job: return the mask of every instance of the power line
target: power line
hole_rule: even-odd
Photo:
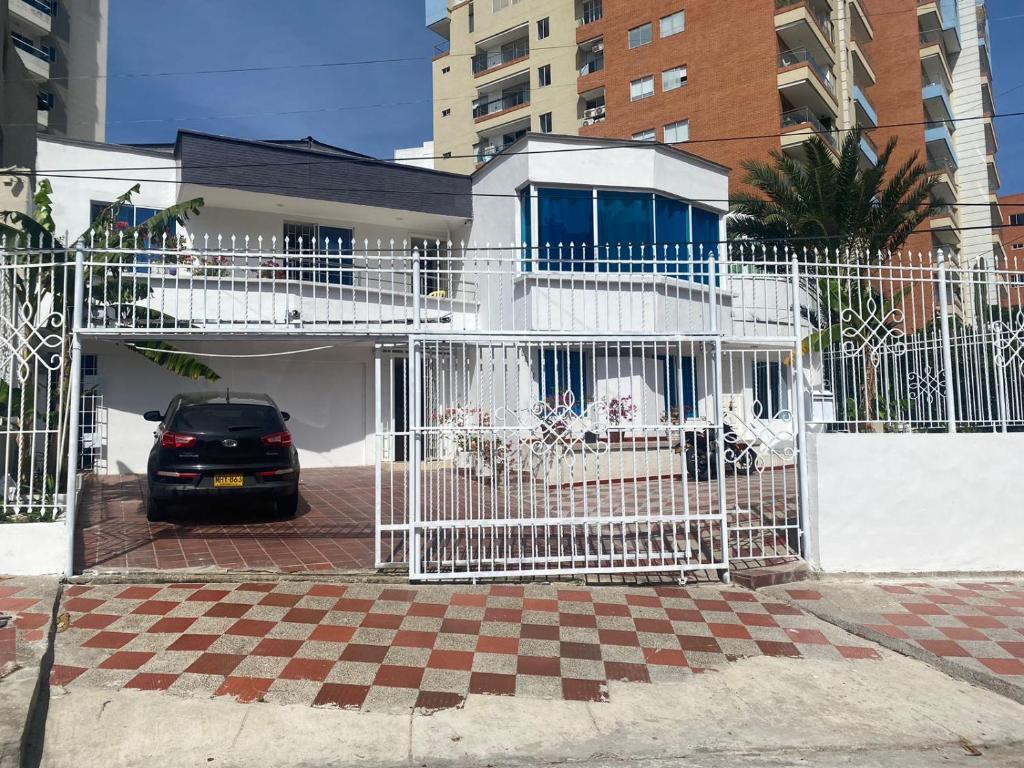
[[[295,167],[337,163],[341,161],[356,163],[395,163],[392,158],[336,156],[308,160],[273,163],[266,162],[229,164],[211,164],[190,167],[191,170],[275,167]],[[681,149],[691,145],[774,139],[784,137],[786,133],[765,134],[725,137],[709,137],[677,142],[635,141],[633,146],[656,146]],[[56,174],[60,173],[155,170],[166,170],[167,166],[112,166],[106,167],[54,169],[37,170],[30,172],[11,170],[0,171],[0,175],[12,175],[23,176]],[[801,131],[800,135],[811,135],[824,136],[859,131],[867,133],[887,128],[930,126],[942,121],[927,120],[900,123],[880,124],[872,128],[839,128],[821,131],[809,130]],[[524,150],[518,154],[556,154],[574,152],[585,152],[618,149],[631,143],[629,139],[621,139],[622,144],[579,147],[568,147],[540,150]],[[963,122],[1024,116],[1024,111],[969,117],[951,117],[948,122]],[[446,156],[436,156],[416,158],[422,160],[461,159],[477,158],[476,154],[452,155]],[[130,145],[109,145],[113,147],[131,148]],[[276,146],[271,142],[262,142],[271,147]]]

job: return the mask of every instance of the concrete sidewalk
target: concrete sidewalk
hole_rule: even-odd
[[[48,647],[48,638],[52,614],[60,586],[56,578],[16,578],[0,576],[0,613],[11,617],[15,636],[15,658],[12,667],[5,666],[6,659],[0,659],[0,665],[5,667],[0,673],[0,768],[20,768],[25,738],[35,699],[43,685],[40,679],[40,668]]]
[[[985,687],[1024,704],[1024,581],[1000,581],[932,579],[925,581],[830,580],[824,579],[803,587],[775,587],[765,590],[765,594],[789,601],[829,623],[903,654],[929,663],[949,675]]]
[[[902,765],[966,764],[983,753],[991,765],[1017,765],[1024,746],[1024,706],[861,640],[776,597],[716,585],[624,589],[529,585],[395,587],[282,581],[272,583],[71,586],[61,604],[70,621],[57,635],[43,766],[311,766],[344,765],[388,766],[537,765],[577,761],[590,766],[635,765],[646,759],[665,765]]]

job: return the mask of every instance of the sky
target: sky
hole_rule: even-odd
[[[424,27],[424,0],[172,0],[110,0],[110,25],[107,140],[116,143],[171,142],[180,127],[247,138],[300,138],[311,135],[322,141],[380,157],[390,157],[394,148],[420,145],[431,136],[431,58],[440,39]],[[1024,111],[1024,0],[988,0],[993,56],[995,104],[998,113]],[[1002,194],[1024,192],[1024,116],[997,119]],[[346,66],[316,66],[404,58],[400,61]],[[202,75],[199,70],[256,69],[262,70]]]

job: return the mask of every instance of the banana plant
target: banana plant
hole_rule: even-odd
[[[41,348],[33,350],[26,345],[15,345],[21,357],[10,361],[19,374],[0,384],[0,428],[19,431],[12,448],[18,455],[7,464],[17,476],[17,504],[8,504],[7,490],[0,504],[0,518],[13,512],[20,519],[46,519],[53,514],[55,489],[64,486],[60,468],[68,440],[67,409],[54,405],[63,401],[69,388],[71,339],[68,332],[74,321],[73,285],[67,267],[69,244],[56,235],[51,184],[45,179],[39,182],[34,198],[34,216],[17,211],[0,211],[0,235],[31,247],[15,252],[17,268],[3,271],[4,287],[17,311],[10,318],[18,327],[3,328],[4,333],[15,338],[35,339]],[[116,244],[111,238],[120,210],[131,203],[141,186],[135,185],[102,211],[78,239],[93,246],[104,242],[111,252],[103,254],[102,266],[88,266],[84,277],[91,297],[150,325],[167,326],[166,317],[137,307],[139,302],[150,294],[145,282],[119,280],[120,273],[134,261],[135,256],[119,246],[123,244],[149,243],[161,237],[174,222],[182,224],[199,213],[204,203],[200,197],[168,207],[144,223],[118,231]],[[142,350],[131,344],[129,349],[178,376],[214,381],[220,378],[216,371],[164,341],[153,341]],[[34,447],[20,431],[33,424],[53,432],[57,438],[47,443],[45,462],[25,460]],[[52,393],[52,370],[63,371],[56,393]],[[45,354],[50,365],[41,365],[31,359]]]

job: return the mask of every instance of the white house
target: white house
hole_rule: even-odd
[[[736,337],[773,337],[792,327],[792,288],[786,276],[708,275],[707,261],[721,251],[728,196],[727,169],[678,149],[634,142],[529,134],[468,177],[383,161],[309,140],[267,143],[182,131],[173,146],[128,147],[40,137],[38,166],[53,185],[57,228],[74,239],[101,209],[137,182],[141,189],[118,219],[134,226],[171,204],[201,196],[202,212],[161,243],[118,242],[116,232],[87,243],[89,267],[132,291],[133,304],[114,303],[91,283],[87,287],[85,451],[95,470],[118,473],[143,471],[152,437],[139,414],[163,407],[177,392],[200,388],[266,391],[288,412],[303,466],[347,466],[408,458],[410,421],[424,428],[479,427],[481,422],[536,420],[538,404],[556,402],[576,415],[586,433],[611,430],[630,440],[658,432],[657,447],[644,461],[669,461],[676,424],[713,422],[716,405],[730,408],[739,434],[756,421],[777,422],[778,443],[792,442],[792,376],[783,353],[733,346],[720,373],[704,336],[713,331]],[[222,377],[215,383],[178,378],[143,359],[132,349],[164,340],[202,360]],[[410,378],[405,335],[412,329],[438,340],[420,350],[423,387],[418,417],[407,397]],[[450,438],[429,439],[425,459],[451,452]]]

